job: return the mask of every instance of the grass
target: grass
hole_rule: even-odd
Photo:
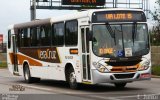
[[[0,68],[7,68],[7,62],[5,61],[0,61]]]
[[[156,75],[160,76],[160,66],[153,66],[152,69],[152,74],[155,75]]]

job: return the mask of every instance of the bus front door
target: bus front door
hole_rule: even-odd
[[[82,43],[81,41],[82,47],[82,63],[83,77],[83,82],[90,82],[91,80],[90,65],[90,57],[89,53],[90,55],[89,51],[90,53],[89,46],[89,27],[88,26],[85,26],[81,27],[81,39]]]
[[[18,71],[18,67],[17,54],[17,39],[16,35],[12,35],[12,39],[13,43],[12,41],[13,45],[12,43],[13,47],[12,45],[13,49],[12,47],[13,51],[13,74],[18,75],[19,75]]]

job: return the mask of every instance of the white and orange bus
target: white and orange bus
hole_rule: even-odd
[[[8,33],[8,51],[7,49],[8,65],[9,71],[15,75],[23,75],[26,82],[30,83],[42,79],[47,79],[60,80],[69,82],[71,88],[76,88],[78,83],[90,84],[107,83],[113,83],[117,87],[124,87],[126,83],[135,81],[144,80],[149,80],[151,77],[151,65],[150,46],[147,22],[146,16],[142,10],[130,9],[120,9],[111,9],[91,10],[80,12],[75,13],[70,15],[60,16],[47,19],[37,20],[20,24],[16,24],[9,26]]]

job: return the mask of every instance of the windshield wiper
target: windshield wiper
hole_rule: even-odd
[[[116,44],[116,40],[115,35],[115,31],[113,31],[111,27],[107,22],[106,25],[107,30],[108,28],[109,34],[110,34],[113,39],[114,37],[115,46]]]
[[[133,23],[132,30],[132,34],[133,46],[134,44],[135,40],[134,42],[136,36],[137,30],[137,24],[135,23]]]

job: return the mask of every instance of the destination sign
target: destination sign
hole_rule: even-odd
[[[95,22],[130,22],[137,21],[141,22],[146,21],[146,18],[143,12],[129,11],[116,11],[118,12],[114,11],[115,12],[108,11],[110,12],[97,12],[93,13],[92,21]]]
[[[62,5],[96,5],[94,6],[98,5],[96,6],[101,6],[105,5],[105,0],[62,0]]]

